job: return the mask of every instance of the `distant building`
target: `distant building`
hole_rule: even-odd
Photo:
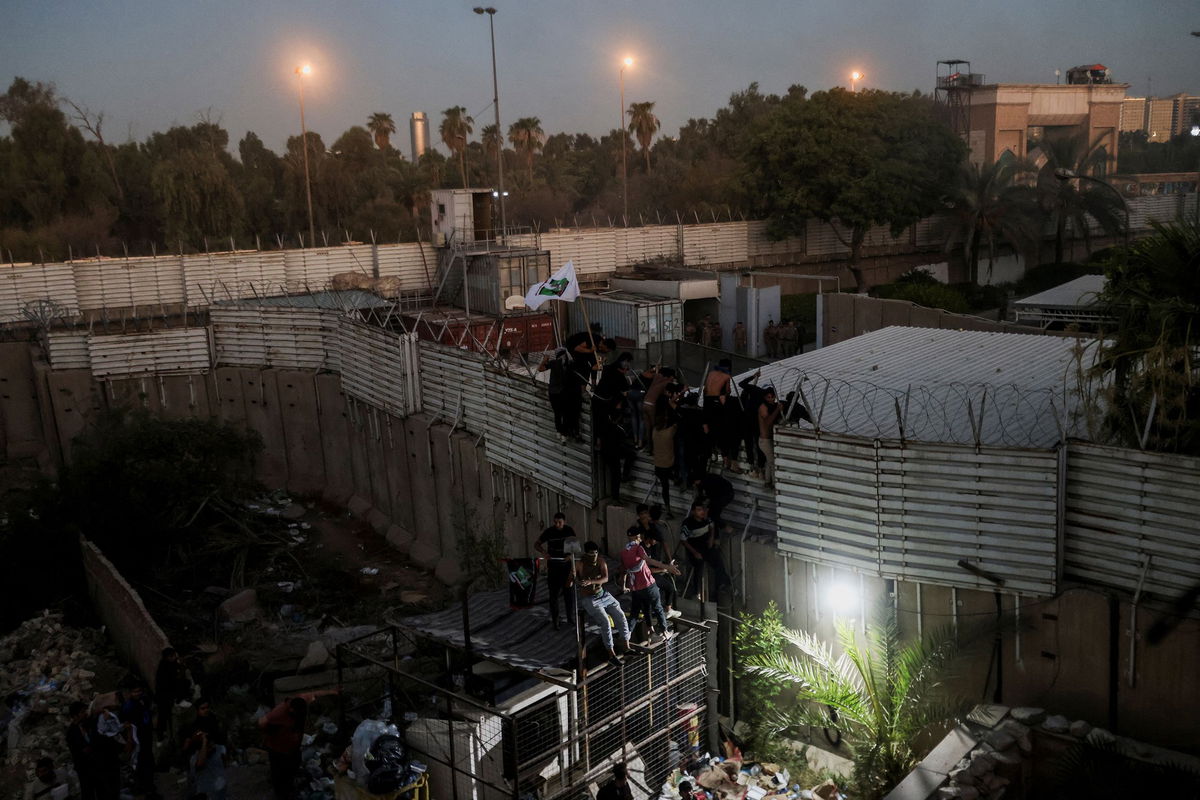
[[[1007,152],[1018,158],[1029,156],[1030,143],[1055,133],[1084,133],[1090,143],[1097,142],[1106,150],[1110,172],[1115,169],[1118,143],[1118,131],[1122,129],[1122,121],[1127,84],[1098,82],[1089,83],[1047,84],[990,84],[973,87],[970,92],[967,139],[972,163],[991,164]]]
[[[1163,142],[1188,131],[1195,125],[1200,124],[1200,96],[1181,93],[1165,98],[1127,98],[1122,106],[1121,131],[1145,131],[1149,142]]]
[[[429,136],[428,119],[423,111],[412,112],[410,123],[410,129],[412,156],[413,163],[419,162],[421,156],[429,150]]]

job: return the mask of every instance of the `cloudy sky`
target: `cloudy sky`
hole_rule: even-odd
[[[519,116],[538,116],[547,133],[563,130],[602,134],[618,125],[618,64],[626,54],[637,60],[626,73],[626,102],[653,100],[665,132],[672,134],[690,117],[710,116],[735,92],[757,81],[765,92],[781,92],[795,82],[815,90],[846,83],[854,68],[866,73],[865,85],[884,89],[932,91],[938,59],[962,58],[993,82],[1055,82],[1054,70],[1100,61],[1135,94],[1200,93],[1200,37],[1200,2],[1190,0],[1007,0],[1001,3],[958,0],[495,0],[495,17],[502,120],[505,127]],[[402,135],[395,142],[408,151],[407,118],[421,109],[436,123],[442,109],[463,104],[481,127],[493,118],[487,18],[473,14],[474,0],[0,0],[0,76],[5,88],[14,76],[56,83],[60,93],[105,116],[109,139],[141,138],[172,124],[190,124],[208,110],[229,129],[234,141],[253,129],[276,151],[299,126],[295,65],[308,61],[315,69],[305,89],[308,126],[330,140],[376,111],[391,112]]]

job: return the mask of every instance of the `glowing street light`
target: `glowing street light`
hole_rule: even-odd
[[[622,149],[622,188],[624,221],[628,224],[627,175],[627,150],[625,130],[625,116],[626,112],[624,100],[624,88],[623,77],[625,68],[633,65],[635,60],[627,55],[622,61],[619,71],[620,103],[620,123],[619,127]]]
[[[298,78],[299,92],[300,118],[302,130],[302,146],[308,219],[310,235],[310,247],[315,247],[315,232],[311,194],[311,188],[306,128],[304,106],[304,77],[311,75],[312,69],[311,64],[304,64],[296,67],[295,72]]]
[[[865,76],[862,72],[856,70],[851,73],[851,89],[852,93],[856,91],[856,86],[857,82],[861,81]]]

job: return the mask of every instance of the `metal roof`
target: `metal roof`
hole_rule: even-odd
[[[773,385],[782,399],[795,389],[816,424],[799,423],[802,427],[871,438],[1042,448],[1052,447],[1066,436],[1081,436],[1076,419],[1079,400],[1076,390],[1077,354],[1089,367],[1094,357],[1095,340],[1046,335],[899,327],[889,327],[763,366],[757,385]],[[754,374],[748,371],[737,376],[735,382]]]
[[[571,664],[577,657],[577,647],[573,632],[567,624],[556,630],[552,627],[548,612],[546,579],[543,573],[538,580],[535,606],[527,609],[510,608],[507,590],[475,593],[468,598],[472,650],[480,655],[500,663],[531,671],[556,670]],[[399,628],[456,648],[464,648],[462,605],[454,604],[441,611],[389,620]],[[599,636],[599,631],[588,616],[584,616],[585,636]],[[629,594],[618,596],[624,611],[629,614]],[[616,574],[615,562],[610,560],[610,569]]]
[[[1104,275],[1085,275],[1012,303],[1014,308],[1087,308],[1095,305],[1099,294],[1104,288],[1106,281]]]

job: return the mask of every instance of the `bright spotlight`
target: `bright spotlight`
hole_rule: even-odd
[[[853,615],[858,605],[858,593],[856,589],[851,583],[844,581],[839,581],[832,584],[825,593],[825,597],[835,616],[847,617]]]

